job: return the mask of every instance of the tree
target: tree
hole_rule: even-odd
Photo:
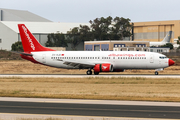
[[[178,40],[180,40],[180,36],[178,36]]]
[[[72,30],[68,31],[66,36],[68,43],[72,44],[71,45],[71,49],[73,50],[77,49],[76,48],[81,42],[88,41],[90,40],[92,36],[91,33],[90,28],[86,25],[80,25],[80,27],[74,27]]]
[[[48,41],[44,44],[48,47],[67,47],[67,42],[65,38],[65,35],[61,33],[52,33],[48,35]]]
[[[23,51],[23,49],[22,42],[18,41],[18,42],[13,43],[11,47],[11,51]]]
[[[178,36],[177,44],[180,44],[180,36]]]
[[[160,47],[169,47],[171,49],[175,48],[174,47],[171,43],[167,43],[164,45]]]
[[[80,39],[83,41],[89,41],[92,37],[92,35],[90,29],[87,25],[80,25],[79,31],[80,35]]]
[[[110,31],[110,26],[112,22],[112,17],[108,16],[110,17],[104,18],[105,17],[97,18],[96,19],[92,21],[93,20],[88,21],[90,22],[92,31],[93,39],[102,40],[110,39],[110,33],[109,35]]]
[[[122,17],[121,18],[117,17],[113,19],[114,24],[112,28],[111,37],[113,39],[123,40],[124,37],[130,37],[132,35],[131,31],[133,26],[134,25],[129,22],[132,21],[128,18],[126,19]]]
[[[72,30],[67,32],[67,39],[68,43],[71,43],[71,46],[72,50],[75,50],[76,46],[81,42],[80,36],[79,27],[74,27]]]
[[[87,25],[80,25],[79,27],[75,27],[69,31],[67,31],[66,35],[62,34],[55,34],[53,33],[48,35],[48,40],[46,44],[46,46],[50,47],[54,46],[57,47],[64,46],[66,47],[68,42],[69,44],[70,42],[72,50],[75,50],[79,43],[86,41],[93,40],[121,40],[125,37],[129,37],[132,35],[131,32],[133,26],[134,25],[130,23],[130,19],[128,18],[126,19],[122,17],[121,18],[117,17],[113,19],[110,15],[109,17],[105,18],[103,17],[94,19],[93,21],[91,20],[89,21],[91,25],[89,28]]]
[[[113,19],[113,18],[109,16],[109,17],[106,18],[102,17],[101,18],[97,18],[94,20],[92,21],[91,19],[90,21],[93,37],[93,39],[101,40],[105,40],[109,39],[110,40],[112,39],[117,40],[121,40],[125,37],[130,37],[132,35],[131,31],[133,27],[133,24],[130,23],[131,20],[128,18],[126,19],[122,17],[121,18],[117,17]]]

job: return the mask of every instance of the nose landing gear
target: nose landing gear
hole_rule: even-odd
[[[158,75],[159,74],[158,71],[163,71],[164,69],[165,68],[160,68],[155,70],[155,75]]]

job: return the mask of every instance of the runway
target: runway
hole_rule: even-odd
[[[137,74],[121,74],[123,75],[119,74],[118,75],[116,74],[106,74],[94,75],[78,74],[0,74],[0,78],[7,77],[14,77],[29,78],[87,78],[91,77],[95,78],[98,77],[113,78],[128,77],[136,77],[151,78],[180,78],[180,75],[164,75],[166,74],[158,75],[153,75],[145,74],[141,75]]]
[[[180,119],[180,103],[170,102],[151,102],[129,101],[122,101],[100,100],[92,100],[70,99],[50,99],[28,98],[18,98],[4,97],[0,97],[0,115],[4,113],[5,114],[9,113],[14,114],[24,114],[55,115],[61,115],[76,116],[80,116],[109,117],[113,117],[118,118],[116,117],[125,118],[148,118],[175,119]]]

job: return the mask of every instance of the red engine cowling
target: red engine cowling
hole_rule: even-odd
[[[101,72],[113,72],[113,65],[106,63],[102,64],[96,64],[94,67],[94,72],[98,73]]]

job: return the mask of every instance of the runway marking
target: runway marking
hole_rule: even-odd
[[[42,75],[34,74],[12,74],[14,75],[10,74],[9,75],[7,74],[2,74],[1,73],[0,78],[5,77],[13,77],[28,78],[180,78],[180,75],[164,75],[166,74],[158,75],[144,75],[132,74],[134,75],[130,74],[126,75],[127,74],[123,75],[110,74],[108,75],[109,74],[102,75],[104,74],[100,75],[84,75],[86,74],[82,75],[68,75],[70,74],[64,75],[60,75],[52,74],[46,75],[40,74]]]
[[[49,115],[41,114],[27,114],[21,113],[23,114],[17,113],[0,113],[0,115],[4,115],[2,114],[9,115],[17,115],[20,116],[25,115],[29,116],[28,115],[35,116],[39,117],[37,116],[52,117],[73,117],[77,118],[78,117],[85,118],[89,117],[87,118],[101,118],[110,120],[113,119],[119,119],[117,120],[121,119],[134,120],[141,120],[139,119],[144,120],[164,120],[161,118],[140,118],[132,117],[134,118],[130,117],[111,117],[97,116],[85,116],[71,115],[59,115],[47,114]],[[168,120],[175,120],[173,119],[165,119]]]
[[[180,107],[180,102],[158,102],[142,101],[127,101],[111,100],[94,100],[78,99],[52,99],[44,98],[46,99],[40,98],[26,98],[10,97],[0,97],[0,101],[4,101],[19,102],[25,102],[46,103],[70,103],[77,104],[75,103],[87,104],[91,104],[108,105],[131,105],[148,106],[165,106],[176,107]],[[59,102],[56,102],[57,101]]]
[[[69,101],[40,101],[38,102],[47,103],[81,103],[85,101],[83,100],[71,100]],[[86,102],[93,102],[100,101],[102,100],[86,100]]]

